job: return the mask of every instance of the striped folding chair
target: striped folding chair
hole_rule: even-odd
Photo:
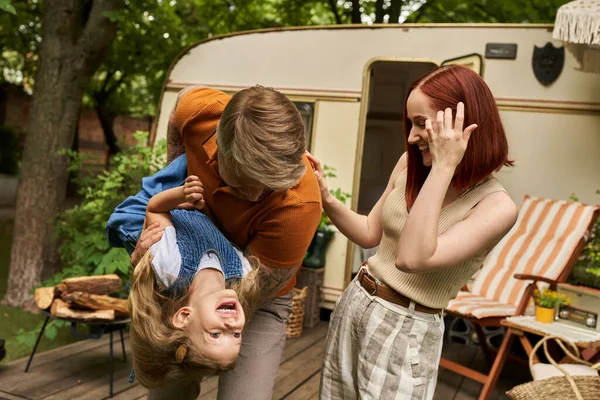
[[[519,210],[518,219],[514,227],[488,255],[473,283],[471,291],[461,291],[455,299],[451,301],[446,310],[448,314],[468,320],[473,324],[487,360],[492,366],[488,376],[479,372],[443,358],[439,365],[478,382],[484,384],[479,400],[489,399],[505,362],[515,335],[509,329],[495,358],[492,351],[487,345],[482,327],[487,326],[499,326],[502,319],[510,316],[523,315],[538,283],[554,286],[558,283],[566,280],[570,273],[598,215],[598,207],[574,202],[543,199],[526,196]]]

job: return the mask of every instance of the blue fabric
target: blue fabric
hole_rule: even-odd
[[[171,188],[183,185],[187,176],[186,154],[183,154],[153,176],[142,178],[142,190],[135,195],[128,198],[115,208],[106,225],[106,234],[110,247],[124,247],[130,255],[133,251],[141,233],[147,205],[150,198],[158,193]]]
[[[183,294],[196,275],[202,256],[211,251],[215,253],[219,259],[225,280],[238,279],[243,276],[243,267],[240,259],[233,246],[215,226],[209,218],[198,210],[175,209],[171,211],[171,217],[177,236],[177,243],[181,256],[181,268],[178,276],[174,283],[165,292],[175,297]]]

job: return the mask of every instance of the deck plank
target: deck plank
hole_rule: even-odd
[[[314,374],[299,387],[282,399],[289,400],[310,400],[316,396],[318,397],[320,382],[321,374],[320,370]]]
[[[107,398],[109,390],[109,353],[108,336],[99,340],[86,340],[36,355],[29,373],[23,373],[27,358],[0,365],[0,399],[19,400],[97,400]],[[298,400],[318,399],[319,384],[328,323],[324,322],[313,328],[305,329],[301,337],[287,341],[275,383],[273,399]],[[479,383],[464,378],[450,371],[440,368],[434,400],[476,400],[482,387]],[[130,384],[128,380],[131,369],[131,353],[127,351],[128,363],[123,363],[118,334],[115,339],[114,400],[147,400],[147,390],[138,383]],[[474,346],[448,342],[444,345],[443,356],[486,373],[487,366],[481,350]],[[516,384],[526,381],[529,377],[525,366],[515,368],[511,366],[504,371],[491,400],[506,400],[505,392]],[[217,399],[218,377],[213,377],[203,381],[200,399]]]
[[[458,400],[457,398],[460,394],[460,388],[466,378],[447,369],[440,367],[438,371],[438,379],[434,396],[434,400]],[[469,346],[454,342],[449,341],[443,344],[442,356],[455,362],[465,365],[471,364],[477,352],[476,346]],[[461,400],[472,400],[478,398],[468,395]]]
[[[309,350],[316,343],[322,340],[324,340],[327,333],[328,323],[322,322],[312,328],[305,329],[301,337],[296,339],[289,339],[286,344],[282,357],[282,365],[286,362],[305,351]],[[203,381],[201,385],[201,394],[199,398],[203,400],[216,399],[216,394],[218,386],[218,377],[211,377]]]
[[[7,392],[34,399],[39,399],[69,388],[84,381],[104,375],[108,383],[109,369],[109,354],[108,343],[78,353],[67,359],[61,356],[55,360],[47,362],[42,365],[35,365],[35,359],[28,373],[22,373],[0,378],[2,388]],[[115,357],[115,369],[124,364],[117,353]]]

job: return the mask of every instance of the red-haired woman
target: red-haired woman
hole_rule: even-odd
[[[513,226],[517,217],[517,207],[492,173],[513,163],[508,159],[508,144],[493,95],[485,83],[475,72],[462,66],[450,65],[438,69],[423,77],[412,85],[405,104],[404,122],[407,152],[398,161],[385,191],[368,216],[359,215],[345,207],[328,192],[320,162],[311,157],[320,186],[324,210],[341,232],[364,249],[379,246],[378,252],[366,262],[339,300],[331,320],[321,381],[321,399],[431,399],[434,393],[444,331],[442,311],[481,265],[485,256]]]

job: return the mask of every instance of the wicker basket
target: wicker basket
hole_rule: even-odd
[[[303,289],[295,288],[293,290],[292,312],[290,315],[289,320],[287,325],[286,334],[288,339],[300,337],[302,333],[304,314],[304,310],[305,300],[307,296],[307,289],[305,286]]]
[[[556,399],[565,400],[574,400],[578,398],[566,377],[553,377],[551,378],[535,381],[519,385],[507,392],[508,397],[512,400]],[[586,376],[576,376],[572,378],[581,395],[583,400],[597,400],[600,396],[600,377]]]
[[[600,376],[572,376],[558,364],[550,355],[547,348],[547,340],[555,340],[565,353],[574,361],[591,366],[591,363],[581,359],[578,348],[571,342],[552,336],[546,336],[538,342],[531,352],[529,363],[531,372],[533,377],[533,360],[538,349],[543,343],[545,356],[550,362],[553,365],[562,372],[565,376],[559,376],[537,380],[516,386],[505,394],[512,400],[534,400],[541,399],[580,400],[597,400],[600,396]],[[573,353],[566,348],[565,343],[573,349]]]
[[[297,277],[296,287],[302,288],[307,287],[307,296],[305,302],[305,311],[303,324],[304,328],[312,328],[320,322],[321,307],[321,303],[323,299],[323,294],[321,288],[323,284],[324,272],[324,268],[317,269],[305,267],[302,267]]]

